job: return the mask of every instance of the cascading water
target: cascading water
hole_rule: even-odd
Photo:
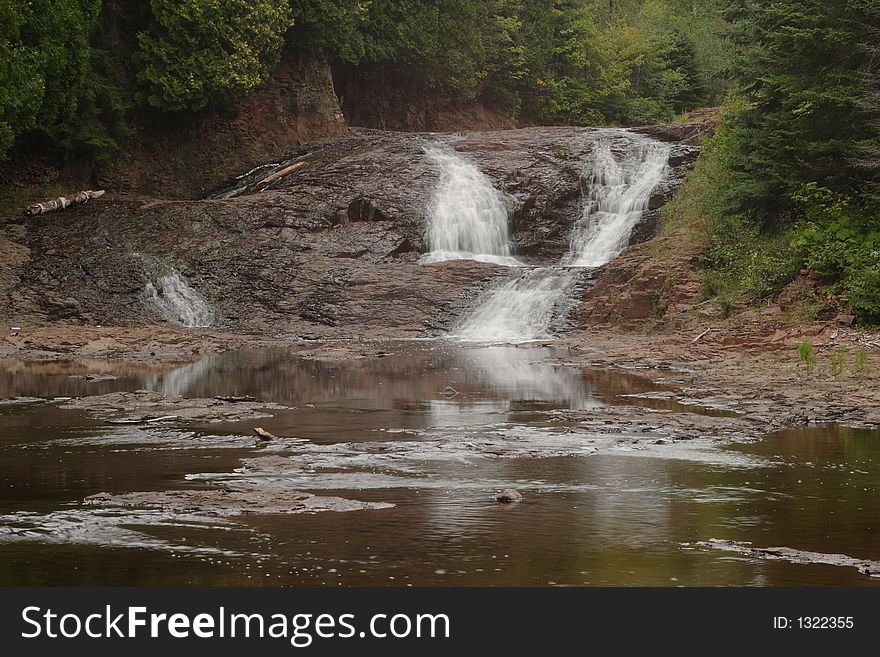
[[[213,312],[204,297],[191,287],[184,277],[179,274],[176,270],[172,269],[169,274],[163,275],[154,282],[148,282],[145,287],[145,292],[148,299],[156,308],[161,316],[167,321],[190,328],[211,326],[213,322]]]
[[[665,144],[644,138],[637,140],[630,146],[622,160],[613,157],[611,139],[601,137],[593,150],[591,173],[582,215],[572,232],[570,250],[563,262],[564,265],[580,267],[598,267],[613,259],[627,246],[632,231],[649,205],[652,191],[665,175],[670,148]]]
[[[575,273],[563,268],[535,268],[517,272],[513,277],[492,288],[472,312],[459,323],[454,332],[455,336],[466,340],[481,341],[524,341],[549,337],[548,330],[554,318],[560,314],[559,307],[575,283]]]
[[[427,158],[439,167],[441,174],[440,180],[431,197],[428,214],[427,240],[430,250],[420,261],[424,263],[466,259],[512,266],[520,264],[511,254],[508,226],[508,203],[506,198],[476,166],[447,146],[433,145],[425,149]]]
[[[581,217],[573,228],[569,251],[562,259],[559,266],[551,268],[536,268],[520,272],[491,288],[480,298],[472,311],[458,322],[451,332],[452,336],[471,341],[501,341],[520,342],[548,337],[554,321],[565,314],[567,301],[580,273],[585,269],[601,266],[617,256],[627,245],[632,231],[649,205],[652,192],[665,176],[670,150],[667,145],[624,130],[602,130],[591,151],[588,183]],[[622,140],[626,141],[625,155],[619,160],[614,154],[614,145]]]

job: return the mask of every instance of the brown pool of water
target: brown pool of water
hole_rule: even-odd
[[[0,367],[0,396],[65,397],[147,388],[183,396],[246,395],[292,407],[275,417],[241,426],[144,428],[110,427],[94,416],[48,403],[0,405],[0,582],[5,585],[549,585],[876,585],[879,581],[848,567],[773,559],[712,548],[704,543],[715,539],[880,560],[880,506],[871,503],[880,484],[879,434],[830,426],[778,433],[748,444],[705,448],[698,459],[678,451],[671,457],[619,448],[578,453],[578,445],[615,438],[571,433],[547,420],[554,409],[601,408],[622,403],[688,413],[674,401],[630,396],[670,389],[628,371],[579,369],[546,362],[558,353],[546,348],[472,347],[436,342],[365,346],[367,357],[320,360],[292,349],[227,353],[164,372],[128,367],[118,379],[91,382],[72,377],[77,367]],[[214,487],[248,459],[269,454],[289,459],[304,469],[252,478],[270,494],[276,485],[395,505],[387,509],[220,518],[86,507],[79,502],[93,493]],[[281,435],[307,438],[290,449],[255,447],[247,434],[255,423]],[[511,485],[525,494],[523,503],[499,506],[493,493]],[[500,457],[484,446],[487,439],[515,446]]]

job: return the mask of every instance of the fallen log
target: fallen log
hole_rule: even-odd
[[[118,425],[132,425],[156,423],[179,419],[179,416],[175,415],[164,415],[166,416],[152,417],[147,417],[108,419],[105,421],[109,424]]]
[[[261,180],[257,181],[257,185],[264,187],[284,176],[307,165],[307,162],[301,161],[283,168]]]
[[[61,211],[73,204],[80,204],[85,203],[94,198],[99,198],[105,194],[105,190],[84,190],[76,193],[69,197],[62,196],[49,200],[32,204],[27,206],[26,211],[27,215],[38,215],[52,212]]]
[[[256,398],[252,396],[215,396],[215,400],[232,403],[245,402],[255,402]]]
[[[712,328],[710,327],[705,330],[695,337],[691,342],[691,344],[695,344],[696,343],[702,338],[710,332],[719,330],[720,329]]]

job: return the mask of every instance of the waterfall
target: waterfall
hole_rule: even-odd
[[[560,314],[559,307],[565,299],[566,292],[573,287],[575,274],[563,268],[533,268],[518,272],[497,286],[490,289],[471,314],[465,317],[454,330],[455,336],[467,340],[483,340],[517,342],[550,337],[548,331],[553,319]]]
[[[213,312],[204,297],[191,287],[184,277],[172,268],[169,274],[161,276],[154,282],[148,282],[145,287],[146,296],[165,320],[187,327],[209,327],[213,322]]]
[[[613,259],[627,246],[632,231],[649,205],[652,191],[664,177],[670,150],[668,145],[643,138],[634,142],[620,161],[613,156],[611,139],[602,136],[594,147],[588,189],[581,216],[572,233],[569,254],[563,259],[563,264],[580,267],[598,267]]]
[[[520,270],[491,288],[479,298],[472,310],[458,322],[451,332],[451,336],[472,341],[501,341],[520,342],[549,337],[554,322],[565,315],[567,304],[578,277],[578,271],[603,265],[618,255],[628,244],[632,230],[649,207],[652,192],[665,176],[670,150],[667,145],[624,130],[602,130],[594,143],[586,168],[588,176],[582,212],[572,231],[569,250],[558,266]],[[614,148],[624,139],[626,147],[622,157],[615,157]]]
[[[508,226],[508,203],[506,198],[476,166],[447,146],[433,145],[425,148],[426,155],[440,170],[440,179],[431,197],[428,213],[427,241],[430,251],[420,261],[426,263],[463,259],[475,260],[511,266],[520,264],[511,254]]]

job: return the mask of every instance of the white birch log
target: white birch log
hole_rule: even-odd
[[[105,194],[105,190],[84,190],[76,193],[69,197],[62,196],[49,200],[29,205],[26,209],[27,215],[38,215],[58,211],[62,211],[72,204],[80,204],[85,203],[94,198],[99,198]]]

